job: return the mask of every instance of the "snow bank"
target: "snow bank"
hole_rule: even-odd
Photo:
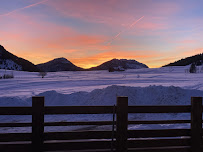
[[[45,104],[48,105],[112,105],[116,104],[116,100],[117,96],[127,96],[129,99],[129,105],[181,105],[190,104],[191,96],[203,96],[203,91],[183,89],[179,87],[169,86],[171,87],[156,86],[142,87],[138,87],[118,86],[114,85],[103,89],[96,89],[89,93],[87,92],[80,92],[69,94],[62,94],[58,93],[55,91],[49,91],[39,94],[39,96],[45,96]]]
[[[30,103],[23,99],[18,97],[0,97],[0,107],[13,106],[11,107],[22,106],[30,106]]]
[[[192,96],[203,96],[203,91],[197,90],[181,89],[183,88],[171,86],[169,87],[159,86],[139,87],[119,86],[113,85],[102,89],[96,89],[90,92],[78,92],[70,94],[62,94],[55,91],[49,91],[38,94],[37,96],[45,96],[45,105],[50,106],[55,106],[88,105],[112,105],[116,104],[116,96],[127,96],[129,99],[129,105],[189,105]],[[31,106],[31,98],[27,98],[23,99],[18,97],[0,97],[0,106]]]
[[[140,87],[118,86],[114,85],[101,89],[96,89],[91,92],[78,92],[70,94],[62,94],[55,91],[49,91],[42,93],[38,94],[38,96],[45,96],[45,106],[53,106],[88,105],[112,105],[116,104],[116,96],[128,96],[129,100],[129,105],[189,105],[190,103],[191,96],[203,96],[203,91],[195,90],[183,89],[179,87],[169,86],[171,87],[157,86]],[[45,121],[93,121],[112,120],[112,115],[49,115],[45,117]],[[189,114],[130,114],[129,117],[130,120],[144,120],[183,119],[189,119]],[[0,97],[0,106],[31,106],[31,97],[25,99],[17,97]],[[189,127],[189,124],[185,125],[172,125],[169,124],[165,125],[130,125],[128,129],[140,129],[149,128],[153,129],[158,128],[185,128]],[[31,116],[0,116],[0,122],[31,122]],[[67,130],[84,129],[84,126],[64,127],[60,128],[52,127],[45,128],[46,131],[52,131],[61,130],[59,131]],[[29,128],[21,128],[16,130],[15,128],[1,128],[0,132],[14,132],[18,131],[29,132],[32,130]],[[104,129],[104,126],[95,126],[94,130],[95,129]]]

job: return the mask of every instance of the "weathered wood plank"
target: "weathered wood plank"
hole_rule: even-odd
[[[78,141],[66,142],[68,141],[64,142],[58,142],[48,143],[44,143],[44,150],[46,151],[50,151],[67,150],[80,150],[101,149],[110,149],[111,147],[111,143],[110,139],[109,141],[104,141],[100,140],[102,141],[84,141],[76,142]]]
[[[98,114],[113,113],[113,106],[47,106],[49,107],[45,107],[45,114]],[[128,112],[131,113],[187,113],[191,111],[191,106],[180,106],[176,105],[178,106],[129,106],[128,108]],[[32,107],[0,107],[0,115],[31,115],[32,113]]]
[[[201,152],[201,149],[200,149],[202,142],[202,97],[192,97],[191,100],[191,105],[192,109],[191,114],[191,148],[192,152]]]
[[[127,152],[127,147],[128,149],[127,142],[127,135],[128,119],[128,97],[117,97],[117,105],[116,122],[116,151],[119,152]]]
[[[38,152],[42,151],[44,138],[44,97],[32,97],[32,106],[33,110],[32,119],[32,141],[33,151],[37,151]]]
[[[108,113],[112,114],[113,112],[113,106],[47,106],[49,107],[45,107],[45,114],[110,114]]]
[[[5,142],[20,141],[31,141],[31,133],[3,133],[1,134],[0,135],[0,142]]]
[[[16,144],[0,144],[0,151],[3,152],[31,152],[32,150],[32,148],[31,143],[20,143]]]
[[[173,106],[129,106],[128,109],[128,113],[187,113],[191,112],[191,107],[190,105],[186,106],[175,105]]]
[[[0,127],[31,127],[32,125],[32,123],[0,123]]]
[[[46,122],[45,121],[44,126],[69,126],[92,125],[111,125],[113,124],[112,121],[88,121],[84,122],[80,121],[82,122]],[[174,124],[191,123],[191,120],[156,120],[150,121],[152,120],[146,121],[142,121],[142,120],[140,121],[128,121],[129,126],[130,125],[135,124]],[[32,123],[0,123],[0,127],[31,127],[32,125]],[[116,121],[115,122],[116,124]]]
[[[111,139],[112,132],[110,131],[72,131],[70,132],[54,132],[44,133],[44,140],[74,140],[78,139],[76,140],[83,139]]]
[[[128,140],[128,148],[140,148],[157,147],[161,147],[178,146],[188,146],[190,143],[190,139],[188,138],[182,138],[180,139],[144,139],[132,140]]]
[[[0,115],[32,115],[32,107],[0,107]]]

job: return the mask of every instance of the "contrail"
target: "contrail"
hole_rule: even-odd
[[[47,2],[49,0],[45,0],[38,2],[24,7],[23,8],[19,8],[5,14],[1,14],[0,17],[3,16],[9,16],[9,15],[24,9],[36,6],[37,5]]]
[[[143,16],[137,20],[132,24],[130,25],[130,29],[131,28],[138,22],[145,17]]]
[[[108,45],[109,45],[120,35],[124,32],[133,27],[133,25],[134,27],[136,23],[137,23],[145,17],[143,15],[142,17],[132,23],[129,27],[124,30],[120,32],[111,39],[107,44]]]

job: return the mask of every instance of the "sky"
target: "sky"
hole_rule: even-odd
[[[203,12],[202,8],[203,4],[203,0],[0,0],[0,45],[2,45],[10,52],[18,56],[26,59],[36,64],[46,62],[55,58],[64,57],[79,67],[87,68],[95,66],[114,58],[122,59],[134,59],[147,65],[151,68],[160,67],[176,60],[203,52]]]

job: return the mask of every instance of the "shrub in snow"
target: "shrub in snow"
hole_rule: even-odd
[[[4,79],[9,79],[14,78],[13,72],[12,74],[5,74],[1,77]]]
[[[39,72],[39,77],[40,75],[43,79],[47,74],[47,72],[41,72],[43,71]]]

